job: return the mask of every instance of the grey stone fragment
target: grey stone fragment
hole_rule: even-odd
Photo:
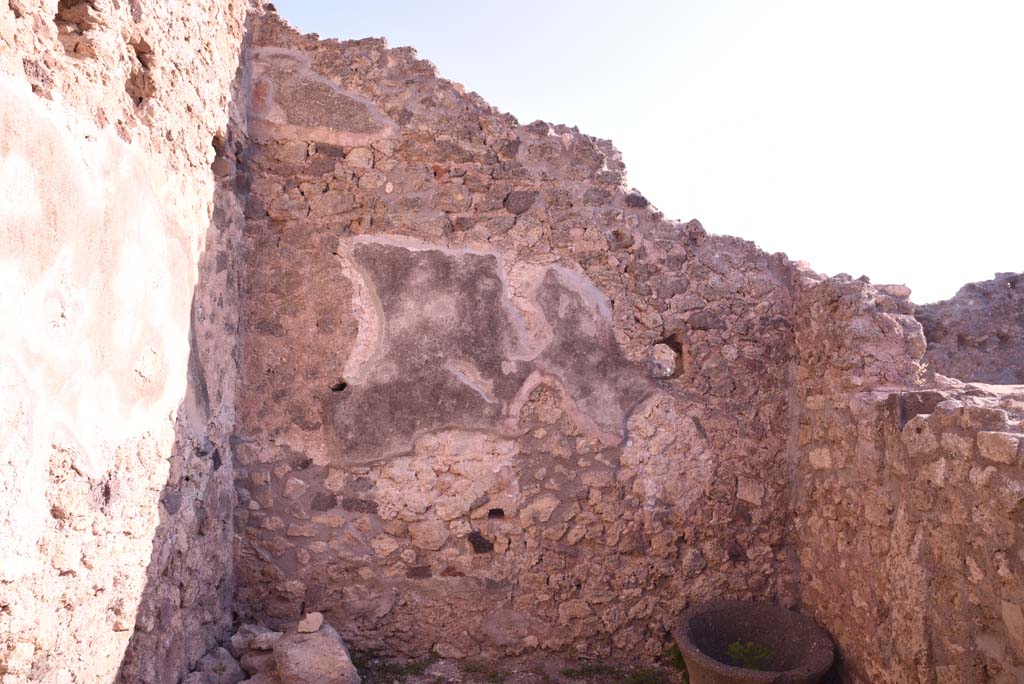
[[[268,628],[252,624],[243,624],[228,641],[226,648],[231,655],[236,658],[241,658],[247,650],[254,647],[252,644],[253,640],[263,634],[271,632]]]
[[[511,192],[505,200],[504,205],[505,209],[511,213],[517,215],[521,215],[530,209],[533,205],[538,197],[539,193],[535,191],[516,190]]]
[[[196,670],[211,675],[218,684],[236,684],[247,677],[233,656],[224,647],[216,647],[201,658],[197,664]]]

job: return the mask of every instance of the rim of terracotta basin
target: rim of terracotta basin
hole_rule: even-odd
[[[811,618],[780,606],[764,602],[736,600],[714,600],[692,606],[681,613],[672,632],[684,658],[695,665],[722,675],[732,676],[753,683],[773,684],[791,681],[802,682],[820,680],[833,664],[834,646],[829,634]],[[800,641],[801,654],[786,669],[760,670],[730,664],[712,656],[695,642],[694,635],[701,626],[696,620],[707,620],[716,614],[726,614],[725,621],[734,621],[738,618],[757,622],[759,628],[753,630],[762,633],[769,629],[775,630],[768,640],[775,641],[781,635],[785,634]],[[737,639],[742,640],[760,639],[759,643],[765,641],[764,636],[752,638],[749,630]]]

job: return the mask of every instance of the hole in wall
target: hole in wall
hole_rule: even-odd
[[[685,371],[687,354],[682,332],[675,332],[668,335],[659,341],[653,346],[650,358],[648,362],[651,376],[657,378],[667,379],[680,377]]]
[[[129,41],[131,67],[125,85],[125,90],[137,108],[142,106],[148,98],[152,97],[156,91],[155,83],[150,71],[154,61],[154,54],[148,42],[143,37],[135,37]]]
[[[492,519],[501,519],[505,517],[505,511],[501,508],[492,508],[488,510],[487,518]]]
[[[340,379],[335,383],[331,385],[330,390],[333,392],[342,392],[347,388],[348,384],[344,379]]]

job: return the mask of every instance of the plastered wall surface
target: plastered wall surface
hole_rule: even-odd
[[[4,389],[0,398],[0,674],[5,682],[175,682],[231,624],[231,512],[234,502],[228,441],[233,421],[235,309],[232,277],[207,250],[225,245],[226,233],[212,226],[214,138],[227,127],[230,85],[237,67],[243,5],[224,3],[12,2],[0,6],[0,234],[0,378]]]

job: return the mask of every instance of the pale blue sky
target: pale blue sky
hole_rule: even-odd
[[[341,39],[384,35],[392,46],[412,45],[447,76],[526,123],[538,119],[579,126],[586,133],[613,140],[627,163],[630,181],[670,218],[698,218],[710,232],[741,236],[827,273],[867,274],[874,282],[902,282],[912,287],[918,303],[949,297],[966,281],[988,279],[997,271],[1024,271],[1024,1],[865,0],[841,3],[828,0],[535,1],[277,0],[280,14],[304,31]]]

